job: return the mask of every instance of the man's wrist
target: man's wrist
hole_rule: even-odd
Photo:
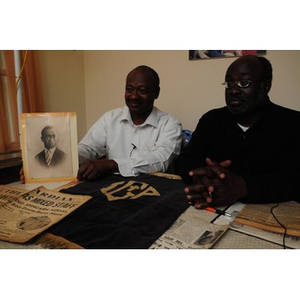
[[[117,172],[119,171],[118,164],[113,160],[109,160],[109,159],[106,161],[107,165],[107,171],[112,173],[113,172]]]

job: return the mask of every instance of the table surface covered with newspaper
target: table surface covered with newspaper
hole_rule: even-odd
[[[3,241],[17,243],[25,243],[44,231],[48,228],[62,219],[67,215],[89,200],[90,196],[73,195],[60,193],[46,188],[42,186],[37,187],[30,191],[5,185],[0,185],[0,240]]]
[[[16,183],[0,186],[0,196],[2,197],[0,201],[0,249],[32,249],[55,248],[58,244],[53,247],[51,244],[47,244],[47,233],[43,234],[44,229],[45,230],[84,203],[89,200],[89,197],[82,196],[61,194],[57,192],[62,186],[67,186],[75,183],[49,183],[45,185],[48,188],[40,188],[38,184],[27,184],[23,185]],[[209,248],[226,249],[261,249],[282,248],[281,243],[272,242],[255,235],[246,234],[232,230],[231,224],[238,212],[245,206],[239,203],[226,210],[233,215],[232,217],[222,216],[203,210],[197,210],[192,206],[187,209],[162,236],[154,242],[150,249],[205,249]],[[79,248],[75,245],[73,245],[61,239],[59,248],[68,249]],[[7,197],[17,198],[18,207],[11,205]],[[39,228],[34,228],[37,226],[43,226]],[[30,202],[29,197],[33,197]],[[21,239],[15,237],[17,236],[21,237]],[[28,211],[29,207],[32,211]]]

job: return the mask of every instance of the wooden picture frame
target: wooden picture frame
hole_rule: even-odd
[[[26,183],[36,182],[71,181],[76,180],[78,168],[78,153],[76,112],[63,112],[61,113],[21,113],[20,117],[21,127],[21,143],[23,167]],[[51,149],[51,160],[47,161],[46,155],[47,148]]]

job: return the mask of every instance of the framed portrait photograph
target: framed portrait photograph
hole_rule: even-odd
[[[61,113],[22,113],[20,118],[21,124],[21,145],[23,165],[24,174],[26,183],[35,182],[66,181],[71,181],[76,179],[78,168],[77,124],[75,112],[63,112]]]
[[[266,50],[189,50],[189,60],[210,59],[217,58],[236,57],[246,55],[261,55],[266,54]]]

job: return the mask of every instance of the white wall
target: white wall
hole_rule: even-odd
[[[135,67],[142,64],[148,65],[157,71],[161,80],[161,94],[154,104],[163,110],[171,112],[181,120],[184,128],[194,130],[200,116],[209,109],[224,105],[224,88],[220,85],[224,80],[225,73],[229,64],[237,58],[222,58],[206,60],[188,61],[188,51],[163,50],[159,51],[84,51],[86,110],[87,129],[107,110],[124,105],[124,91],[126,74]],[[274,74],[273,86],[269,96],[276,103],[284,105],[300,111],[300,51],[267,51],[266,57],[272,62]]]
[[[224,58],[192,61],[188,61],[188,51],[167,50],[145,51],[104,51],[87,50],[83,51],[40,51],[40,58],[44,99],[46,110],[50,112],[63,111],[73,111],[77,112],[78,130],[78,138],[81,139],[89,127],[106,111],[124,105],[125,80],[128,72],[137,66],[143,64],[148,65],[157,71],[161,80],[161,94],[154,104],[161,109],[172,113],[182,120],[184,128],[194,130],[200,116],[211,108],[219,107],[224,105],[224,88],[220,85],[224,80],[225,73],[229,64],[236,58]],[[300,111],[300,51],[267,51],[267,58],[271,61],[274,71],[274,78],[270,96],[274,102]]]
[[[83,51],[74,51],[66,50],[64,51],[39,51],[43,96],[45,104],[45,108],[46,112],[76,112],[77,116],[77,125],[78,137],[81,139],[86,132],[86,121],[84,75],[84,68]]]

